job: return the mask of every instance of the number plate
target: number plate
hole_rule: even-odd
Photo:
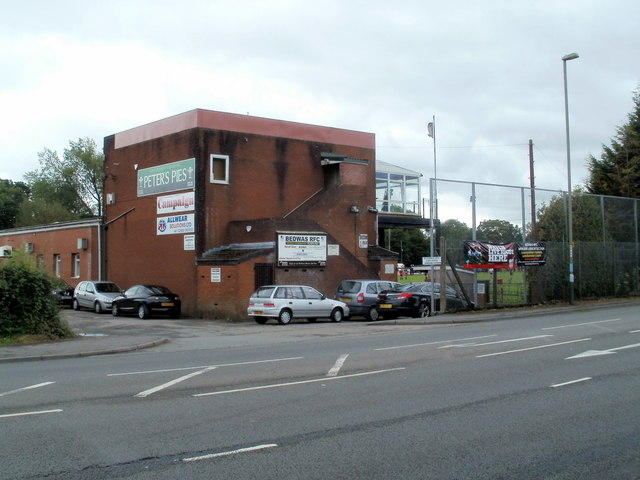
[[[341,298],[340,300],[345,303],[347,303],[351,302],[351,298]]]
[[[378,307],[385,309],[389,309],[393,307],[393,305],[391,304],[380,304],[380,306]]]
[[[174,303],[172,302],[162,302],[161,305],[163,307],[170,307],[174,306]]]
[[[253,314],[256,315],[262,315],[263,313],[263,311],[254,311]]]

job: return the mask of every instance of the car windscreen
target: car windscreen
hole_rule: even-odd
[[[116,284],[112,283],[96,283],[96,289],[98,292],[107,293],[116,293],[120,292],[120,290]]]
[[[338,288],[338,292],[343,293],[357,293],[360,291],[361,287],[361,282],[345,280],[341,282],[340,286]]]

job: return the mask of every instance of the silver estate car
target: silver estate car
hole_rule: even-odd
[[[112,302],[114,298],[121,295],[121,290],[118,285],[112,282],[102,281],[82,281],[76,287],[73,295],[72,306],[74,310],[78,310],[82,307],[94,310],[97,313],[102,313],[106,311],[111,311],[112,307]]]
[[[258,324],[265,324],[269,318],[276,318],[281,325],[289,324],[295,318],[305,318],[310,322],[314,322],[318,318],[330,318],[332,322],[339,322],[344,318],[349,316],[349,307],[343,302],[330,299],[313,287],[301,285],[269,285],[261,287],[251,295],[247,312]]]

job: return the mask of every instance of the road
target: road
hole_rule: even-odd
[[[245,335],[192,338],[188,335],[154,349],[132,353],[75,359],[0,364],[0,479],[281,479],[640,479],[640,317],[636,306],[605,309],[461,325],[369,326],[331,323],[252,326]]]

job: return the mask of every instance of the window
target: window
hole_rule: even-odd
[[[229,184],[229,155],[210,154],[210,182],[214,183]]]
[[[60,254],[54,254],[53,257],[53,263],[54,273],[57,278],[61,277],[61,258]]]
[[[72,266],[73,278],[79,278],[81,269],[80,271],[81,264],[80,259],[80,255],[79,253],[75,253],[73,254],[72,255]]]
[[[404,172],[398,173],[391,173],[380,171],[376,171],[376,207],[380,212],[389,213],[400,213],[405,214],[420,215],[420,180],[419,175],[411,175]]]

